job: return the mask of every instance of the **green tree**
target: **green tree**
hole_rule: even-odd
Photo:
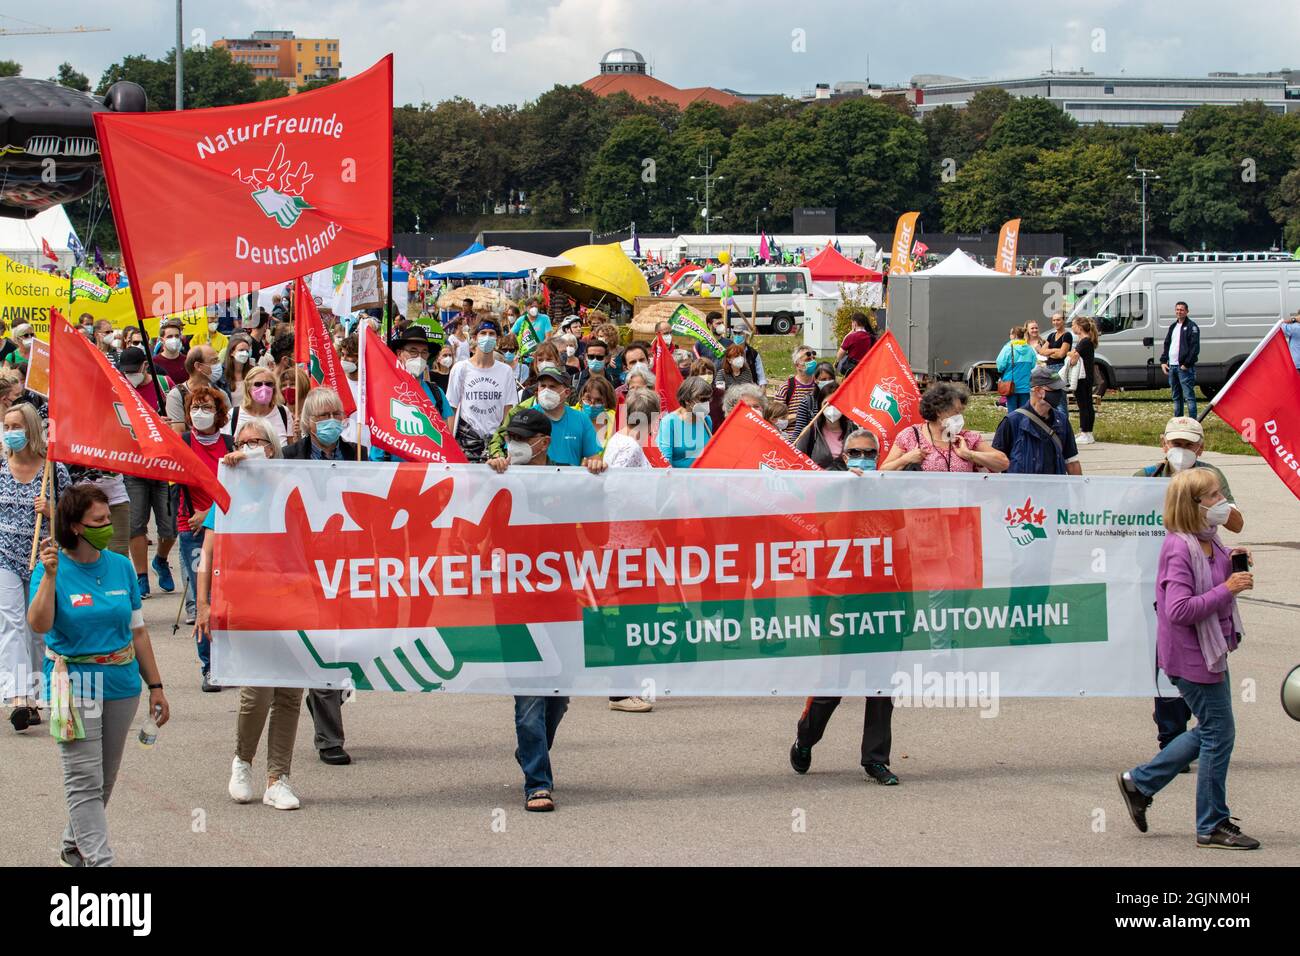
[[[0,78],[9,77],[13,77],[21,75],[21,66],[18,62],[10,60],[0,60]]]
[[[228,50],[218,47],[207,47],[202,49],[188,48],[183,52],[185,108],[202,108],[243,104],[258,100],[258,86],[255,74],[248,65],[234,61]],[[163,60],[155,60],[143,55],[128,56],[105,70],[96,89],[97,95],[103,95],[115,81],[128,80],[138,83],[146,92],[150,110],[169,110],[175,107],[175,51],[171,50]]]
[[[1016,147],[999,150],[980,151],[963,167],[959,169],[955,179],[939,186],[944,230],[965,232],[997,229],[1008,219],[1025,216],[1030,200],[1028,182],[1039,151],[1032,147]]]
[[[1085,248],[1100,248],[1112,237],[1132,235],[1138,224],[1137,211],[1130,199],[1130,184],[1124,179],[1127,172],[1121,152],[1115,146],[1075,143],[1060,149],[1041,151],[1031,169],[1026,183],[1027,201],[1021,228],[1030,231],[1064,233],[1070,242]]]
[[[1001,88],[992,87],[978,91],[970,100],[962,113],[964,123],[970,136],[978,148],[984,145],[996,122],[1009,108],[1016,98]]]
[[[1057,149],[1073,140],[1077,131],[1077,122],[1049,100],[1039,97],[1016,98],[994,123],[984,144],[984,148],[993,149],[1008,147],[1031,146],[1046,149]]]
[[[651,211],[656,209],[659,186],[658,162],[667,157],[667,136],[661,126],[649,116],[630,116],[616,125],[597,153],[587,173],[583,198],[585,205],[595,213],[595,228],[602,230],[624,229],[633,221],[645,231],[655,231],[660,227]]]
[[[520,121],[515,146],[519,154],[519,172],[521,185],[534,196],[552,186],[559,190],[563,198],[561,202],[550,202],[549,207],[552,216],[579,204],[587,169],[613,125],[598,96],[583,87],[557,85],[520,111]]]
[[[276,78],[267,77],[257,81],[254,90],[254,101],[259,102],[280,98],[290,95],[290,91],[287,82]]]
[[[1293,154],[1294,168],[1283,176],[1271,203],[1271,212],[1275,221],[1283,226],[1285,247],[1290,250],[1300,246],[1300,147]]]
[[[65,62],[58,67],[55,82],[65,87],[82,92],[90,92],[90,84],[87,76],[75,70],[70,63]]]
[[[330,77],[326,78],[318,78],[310,79],[298,86],[298,92],[305,92],[326,87],[334,84],[340,81],[340,77]]]

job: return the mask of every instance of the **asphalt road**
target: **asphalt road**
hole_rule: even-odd
[[[1156,747],[1149,699],[1003,699],[997,719],[982,719],[975,709],[898,710],[894,718],[894,762],[903,784],[890,789],[865,781],[858,760],[862,702],[845,701],[804,778],[791,773],[786,757],[802,702],[792,699],[673,699],[644,715],[609,712],[604,698],[575,698],[553,748],[558,812],[532,815],[522,811],[510,698],[366,693],[344,707],[351,767],[327,767],[315,757],[304,707],[292,778],[304,804],[296,813],[232,803],[226,794],[238,691],[201,695],[193,649],[185,628],[171,636],[178,598],[156,595],[144,604],[175,716],[151,751],[130,742],[108,816],[119,865],[528,864],[923,864],[1300,865],[1300,792],[1296,770],[1300,725],[1286,718],[1278,702],[1279,682],[1300,657],[1293,571],[1300,547],[1300,505],[1259,458],[1210,456],[1225,471],[1248,521],[1239,541],[1255,549],[1257,587],[1241,606],[1249,637],[1232,661],[1238,731],[1229,784],[1231,811],[1265,847],[1254,854],[1201,850],[1194,843],[1194,777],[1182,776],[1156,798],[1149,834],[1136,833],[1119,800],[1113,774],[1149,757]],[[17,735],[0,723],[0,841],[8,866],[53,865],[66,815],[55,746],[44,732]],[[1126,474],[1159,457],[1149,449],[1102,445],[1082,449],[1087,473]],[[1246,680],[1255,682],[1254,701],[1242,700]]]

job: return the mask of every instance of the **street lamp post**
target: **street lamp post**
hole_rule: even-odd
[[[1146,233],[1147,217],[1146,213],[1147,203],[1147,184],[1148,178],[1158,181],[1162,178],[1151,169],[1137,167],[1135,162],[1135,175],[1126,176],[1127,180],[1141,179],[1141,197],[1140,201],[1141,219],[1141,254],[1146,256]]]
[[[706,229],[706,234],[710,233],[710,221],[713,217],[711,207],[711,184],[724,178],[720,176],[711,176],[712,164],[711,151],[707,151],[698,159],[698,165],[705,171],[703,176],[705,188],[704,214]],[[691,176],[691,181],[701,177]]]

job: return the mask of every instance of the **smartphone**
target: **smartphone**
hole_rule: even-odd
[[[1231,568],[1234,573],[1239,572],[1249,572],[1249,556],[1243,552],[1239,552],[1231,555]]]

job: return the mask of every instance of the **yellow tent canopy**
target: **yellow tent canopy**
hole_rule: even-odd
[[[631,306],[637,296],[647,296],[651,294],[647,280],[623,251],[620,244],[616,243],[576,246],[563,252],[562,256],[572,261],[574,265],[546,268],[540,279],[551,288],[563,292],[582,304],[593,305],[611,297],[622,300]]]

